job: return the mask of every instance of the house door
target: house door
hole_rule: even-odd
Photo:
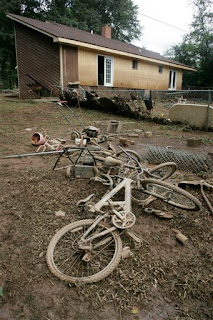
[[[68,85],[68,82],[75,82],[79,80],[78,77],[78,50],[76,47],[72,47],[67,45],[63,45],[62,50],[62,63],[63,63],[61,67],[62,68],[63,85],[66,86]]]
[[[113,59],[110,57],[102,56],[98,56],[98,85],[111,86],[113,86]]]
[[[170,70],[169,79],[169,90],[175,90],[176,88],[176,71],[172,70]]]

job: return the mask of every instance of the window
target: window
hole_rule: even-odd
[[[133,69],[137,70],[138,68],[138,61],[136,60],[132,60],[132,69]]]
[[[163,71],[163,66],[159,66],[159,73],[161,73],[162,75]]]
[[[102,56],[98,56],[98,85],[111,86],[113,86],[113,59],[110,57]]]
[[[170,70],[169,79],[169,89],[176,89],[176,71]]]

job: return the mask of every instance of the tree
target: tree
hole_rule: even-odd
[[[42,0],[13,0],[9,1],[5,0],[2,0],[0,10],[0,82],[2,82],[3,88],[8,88],[12,89],[16,83],[16,79],[17,77],[15,68],[16,66],[15,48],[14,33],[14,29],[13,22],[5,16],[9,13],[28,16],[29,17],[41,17],[41,12],[42,12],[41,8]]]
[[[16,77],[15,72],[15,61],[14,40],[14,34],[13,23],[6,17],[6,13],[10,11],[13,7],[13,12],[20,13],[19,8],[21,2],[15,0],[10,2],[3,0],[1,4],[0,11],[0,73],[1,75],[0,82],[2,82],[2,86],[6,88],[12,88],[14,81]]]
[[[195,86],[201,88],[206,88],[213,87],[213,14],[212,10],[213,2],[212,0],[193,0],[192,3],[193,3],[195,12],[194,11],[193,21],[191,25],[191,32],[185,36],[181,44],[172,47],[166,54],[170,57],[178,61],[191,66],[197,69],[197,73],[188,73],[184,75],[184,79],[183,86],[186,87],[191,86]]]
[[[72,25],[73,22],[74,24],[74,18],[72,14],[72,9],[71,11],[70,6],[72,1],[66,0],[54,0],[50,1],[46,0],[46,7],[47,9],[45,17],[47,20],[68,25]]]
[[[76,27],[80,29],[89,31],[92,30],[99,35],[103,25],[111,25],[112,29],[112,37],[119,40],[129,42],[134,39],[139,39],[141,33],[141,29],[138,19],[137,21],[138,6],[133,4],[133,0],[116,0],[118,1],[110,0],[53,0],[49,5],[49,9],[47,15],[48,19]]]

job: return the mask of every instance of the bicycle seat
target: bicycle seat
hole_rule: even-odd
[[[104,161],[104,163],[105,165],[110,167],[111,166],[121,166],[122,162],[123,161],[114,158],[110,156],[107,156]]]

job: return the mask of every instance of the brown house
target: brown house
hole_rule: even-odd
[[[17,56],[18,75],[20,94],[20,98],[24,99],[29,98],[35,98],[40,96],[59,95],[60,89],[67,86],[69,82],[74,82],[79,81],[81,85],[86,88],[96,89],[100,87],[141,89],[158,90],[172,90],[181,89],[183,70],[195,71],[193,68],[170,59],[164,57],[157,53],[140,48],[117,40],[111,39],[111,28],[107,26],[102,27],[102,35],[98,35],[71,27],[48,21],[44,22],[8,13],[8,17],[15,21],[16,52]]]

